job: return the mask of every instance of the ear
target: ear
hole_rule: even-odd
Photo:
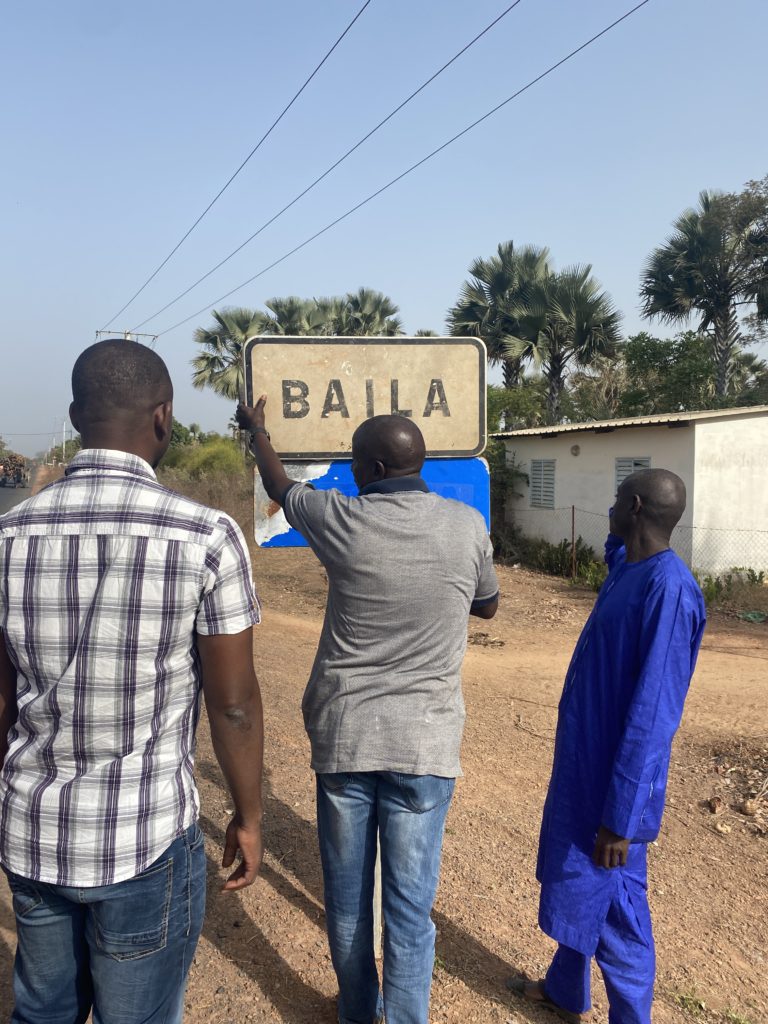
[[[387,471],[384,463],[378,459],[373,462],[373,479],[377,481],[385,479]]]
[[[170,435],[172,431],[173,419],[173,404],[171,400],[160,404],[156,406],[153,415],[153,426],[155,437],[158,442],[163,443]]]
[[[80,433],[79,417],[74,400],[69,407],[69,415],[70,421],[74,429],[78,433]]]
[[[642,510],[643,506],[641,497],[637,494],[633,494],[632,496],[630,508],[630,514],[634,515],[638,515]]]

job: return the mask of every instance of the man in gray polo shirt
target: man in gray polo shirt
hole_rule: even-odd
[[[372,1024],[386,1014],[387,1024],[427,1024],[435,930],[430,915],[436,891],[445,818],[460,768],[459,751],[465,716],[460,673],[466,647],[468,614],[491,619],[499,603],[490,541],[482,515],[468,506],[431,493],[419,474],[426,456],[423,436],[412,420],[399,416],[377,416],[364,422],[353,435],[352,471],[360,492],[357,498],[291,481],[271,446],[264,420],[264,396],[254,408],[238,407],[239,426],[251,432],[251,447],[269,497],[283,506],[288,522],[302,533],[328,573],[329,590],[323,631],[302,706],[317,780],[317,813],[330,949],[339,984],[340,1024]],[[383,995],[379,983],[373,949],[372,903],[377,831],[381,842],[384,937]]]

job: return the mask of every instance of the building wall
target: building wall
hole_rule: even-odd
[[[528,473],[531,459],[547,458],[555,459],[555,511],[531,508],[529,488],[522,484],[517,488],[523,495],[519,498],[509,498],[505,517],[517,524],[524,534],[557,543],[571,537],[571,506],[575,506],[576,532],[600,554],[608,525],[607,512],[615,497],[615,459],[650,457],[652,468],[667,468],[680,475],[687,484],[689,499],[687,508],[673,542],[680,555],[689,562],[691,558],[695,456],[695,429],[693,425],[671,428],[665,425],[631,428],[620,428],[607,433],[582,432],[566,433],[553,437],[529,436],[505,439],[508,461],[513,461]],[[579,455],[572,455],[572,446],[579,446]]]
[[[693,566],[711,572],[723,572],[735,567],[748,567],[757,570],[768,570],[768,416],[764,412],[715,420],[698,421],[695,425],[695,462],[696,488],[694,504]]]

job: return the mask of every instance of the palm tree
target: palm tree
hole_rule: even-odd
[[[265,329],[260,333],[291,336],[315,335],[323,333],[326,321],[324,313],[318,306],[315,300],[308,300],[293,296],[271,298],[264,303],[268,311],[265,317]]]
[[[700,195],[698,208],[687,210],[675,221],[673,233],[664,244],[652,252],[643,271],[640,293],[644,315],[677,324],[698,313],[698,329],[710,339],[717,397],[724,398],[730,390],[734,361],[741,342],[738,308],[752,304],[757,320],[768,320],[768,220],[764,207],[746,195],[736,196],[704,191]]]
[[[342,297],[321,298],[313,300],[318,311],[324,319],[323,329],[319,333],[336,336],[395,336],[403,333],[401,320],[397,315],[399,308],[389,297],[378,291],[362,287],[355,292],[351,292]]]
[[[487,259],[477,258],[469,267],[471,279],[463,283],[458,301],[448,312],[449,333],[454,336],[469,335],[482,337],[486,343],[489,362],[493,365],[502,364],[504,385],[509,388],[519,385],[522,368],[522,360],[510,352],[506,342],[519,334],[519,325],[512,310],[519,307],[532,287],[552,274],[548,249],[530,245],[516,249],[513,240],[498,244],[497,254]]]
[[[558,273],[549,273],[527,289],[520,301],[509,306],[509,313],[518,325],[518,334],[506,341],[504,347],[513,359],[533,362],[547,380],[547,410],[549,422],[554,424],[561,420],[560,404],[567,371],[571,365],[582,367],[590,365],[597,356],[612,356],[620,339],[621,317],[609,297],[591,275],[591,265],[568,268]]]
[[[193,386],[198,389],[209,387],[223,397],[236,401],[244,395],[243,354],[244,343],[251,337],[273,332],[269,330],[270,322],[263,312],[237,307],[212,312],[214,323],[209,327],[196,329],[193,340],[203,349],[191,362],[194,369],[192,380]]]

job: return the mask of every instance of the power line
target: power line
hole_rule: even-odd
[[[318,64],[243,161],[174,247],[130,299],[107,322],[101,330],[105,331],[115,319],[125,311],[145,289],[170,260],[244,168],[311,82],[373,0],[365,0],[362,6]]]
[[[650,0],[642,0],[638,4],[537,76],[493,108],[377,190],[312,235],[304,241],[240,284],[187,317],[157,334],[158,338],[196,318],[266,273],[299,251],[376,198],[482,123],[599,39],[650,2]]]
[[[139,329],[173,306],[229,261],[267,228],[311,191],[405,107],[517,6],[523,0],[515,0],[468,43],[435,72],[384,118],[293,199],[264,223],[243,242],[206,273],[164,306],[138,324],[133,330]]]

